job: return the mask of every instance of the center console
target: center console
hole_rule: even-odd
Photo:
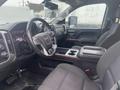
[[[59,60],[71,62],[72,60],[72,62],[77,61],[85,61],[83,62],[88,61],[93,62],[97,62],[100,58],[106,51],[106,49],[101,47],[91,46],[83,46],[83,48],[82,46],[80,50],[78,49],[74,49],[66,48],[58,47],[56,52],[54,56],[51,58],[57,59],[55,60]]]
[[[77,60],[79,60],[78,56],[77,56],[79,52],[79,50],[75,49],[66,48],[58,47],[56,52],[54,56],[51,58],[53,59],[62,61],[73,62]]]

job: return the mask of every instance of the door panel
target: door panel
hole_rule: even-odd
[[[67,40],[68,40],[74,43],[74,45],[95,45],[96,42],[101,34],[103,26],[104,19],[106,8],[106,4],[104,3],[100,4],[102,3],[98,4],[96,4],[86,5],[78,8],[72,12],[70,14],[66,19],[66,22],[68,22],[68,36]]]
[[[95,44],[97,40],[100,35],[101,31],[100,29],[81,29],[79,30],[68,30],[68,38],[66,39],[70,40],[71,39],[75,45],[94,45]],[[74,39],[74,40],[73,41],[73,39]]]

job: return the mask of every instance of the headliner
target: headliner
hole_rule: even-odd
[[[120,1],[120,0],[58,0],[64,2],[65,2],[72,6],[73,7],[77,7],[83,4],[84,6],[84,4],[97,3],[105,3],[110,4],[114,3],[118,4]]]

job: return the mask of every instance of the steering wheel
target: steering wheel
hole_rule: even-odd
[[[31,43],[33,47],[37,54],[38,52],[39,55],[43,54],[41,55],[49,56],[53,56],[56,51],[57,45],[56,40],[55,33],[56,32],[52,31],[51,27],[44,19],[40,18],[34,18],[30,20],[27,24],[26,32],[30,42]],[[41,27],[43,31],[45,28],[46,27],[48,30],[46,31],[40,32],[35,35],[32,35],[32,29],[33,31],[32,26],[34,23],[35,22],[40,22],[45,26],[43,27]]]

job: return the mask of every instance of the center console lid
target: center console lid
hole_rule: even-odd
[[[78,55],[78,57],[87,57],[96,58],[100,58],[106,51],[106,49],[101,47],[93,46],[83,46],[83,48],[82,46]]]

